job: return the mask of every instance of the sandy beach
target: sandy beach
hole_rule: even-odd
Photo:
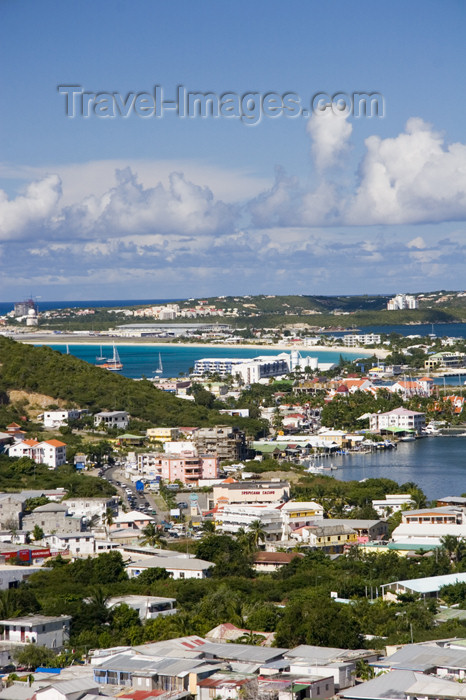
[[[380,359],[384,359],[390,352],[386,349],[369,349],[362,346],[348,347],[341,345],[318,345],[308,346],[300,343],[284,344],[234,343],[194,342],[176,342],[160,339],[156,341],[152,338],[119,338],[111,336],[78,336],[61,334],[57,336],[32,334],[25,337],[16,336],[15,340],[30,344],[55,345],[77,344],[90,345],[108,345],[114,343],[119,346],[137,346],[142,344],[151,347],[157,347],[166,345],[183,347],[231,349],[272,350],[279,352],[290,352],[292,349],[312,354],[312,351],[348,353],[364,356],[370,356],[374,355]]]

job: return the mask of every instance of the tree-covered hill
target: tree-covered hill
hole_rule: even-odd
[[[132,417],[162,426],[196,426],[222,424],[235,424],[254,433],[259,429],[259,422],[231,418],[216,411],[179,398],[155,388],[148,380],[137,381],[108,372],[69,355],[64,355],[45,346],[35,348],[0,336],[0,395],[5,397],[7,392],[14,389],[36,392],[65,401],[72,405],[97,411],[102,410],[127,410]]]

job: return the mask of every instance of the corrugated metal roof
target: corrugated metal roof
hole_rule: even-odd
[[[415,644],[413,645],[407,645],[390,656],[372,664],[379,668],[385,668],[427,672],[434,668],[439,667],[458,669],[466,669],[466,650],[458,649],[444,648],[436,646],[427,646]]]
[[[252,662],[263,663],[279,658],[289,650],[281,648],[275,648],[275,649],[244,644],[219,644],[208,642],[202,648],[203,652],[218,658],[237,660],[243,660],[250,663]]]
[[[419,679],[423,678],[422,674],[418,674],[411,671],[399,671],[397,670],[380,676],[367,682],[354,687],[343,690],[340,694],[341,697],[365,700],[405,700],[407,695],[407,689]]]
[[[383,590],[389,586],[397,585],[418,593],[423,594],[434,592],[438,592],[443,586],[466,582],[466,573],[457,573],[453,574],[450,574],[432,577],[427,577],[416,579],[397,581],[382,586]]]

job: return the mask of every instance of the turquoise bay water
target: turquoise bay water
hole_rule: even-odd
[[[331,473],[339,480],[360,480],[368,478],[389,478],[401,484],[411,481],[417,483],[424,491],[428,499],[441,498],[447,496],[457,496],[466,492],[466,437],[428,437],[413,442],[399,443],[397,449],[358,455],[354,454],[331,458],[331,462],[339,468]]]
[[[252,358],[262,355],[275,355],[282,351],[274,349],[208,347],[181,346],[174,344],[166,344],[158,346],[140,344],[136,345],[116,345],[117,350],[124,369],[119,373],[130,378],[150,377],[157,376],[164,378],[178,376],[180,372],[187,374],[194,365],[196,359],[217,357],[222,358]],[[69,353],[91,364],[98,364],[96,357],[100,355],[100,345],[75,344],[68,344]],[[322,362],[338,363],[340,356],[340,352],[330,352],[304,351],[300,355],[316,357]],[[113,353],[113,345],[102,345],[102,355],[106,358],[111,358]],[[344,351],[343,355],[344,359],[354,359],[362,355]],[[68,348],[64,345],[51,345],[52,349],[57,350],[62,353],[66,353]],[[161,374],[155,375],[159,360],[159,352],[162,358],[163,370]]]

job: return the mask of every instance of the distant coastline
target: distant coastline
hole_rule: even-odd
[[[168,345],[172,347],[181,347],[230,349],[263,350],[282,352],[289,352],[293,350],[304,351],[310,354],[314,351],[318,352],[349,353],[369,357],[373,355],[383,360],[390,352],[384,349],[369,349],[362,346],[354,347],[349,347],[342,345],[335,346],[319,345],[307,346],[297,343],[292,345],[281,344],[273,345],[267,344],[199,343],[163,341],[143,338],[139,339],[132,339],[108,337],[82,337],[60,335],[58,339],[47,336],[30,337],[26,339],[14,338],[22,343],[61,346],[69,344],[94,346],[115,344],[119,346],[134,346],[145,345],[149,347],[162,347]]]

